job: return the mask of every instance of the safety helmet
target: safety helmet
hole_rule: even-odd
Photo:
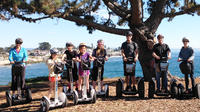
[[[20,38],[17,38],[15,41],[16,44],[22,44],[23,42],[24,41]]]
[[[66,45],[66,47],[74,46],[71,42],[67,42]]]
[[[132,36],[134,34],[130,31],[129,30],[126,34],[126,36]]]
[[[86,44],[84,43],[80,43],[79,45],[79,49],[84,46],[86,47]]]
[[[58,54],[58,50],[56,49],[50,49],[50,54]]]

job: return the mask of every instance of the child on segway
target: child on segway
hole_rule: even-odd
[[[181,48],[178,58],[177,62],[178,60],[178,62],[182,61],[180,65],[181,70],[185,76],[185,82],[186,88],[185,93],[190,93],[190,92],[194,91],[195,87],[195,83],[193,75],[194,73],[194,66],[193,62],[194,58],[194,50],[188,45],[189,43],[189,39],[188,39],[184,37],[182,40],[184,46]],[[192,91],[188,88],[189,82],[188,75],[190,74],[192,89]],[[188,66],[186,65],[188,64],[190,65],[188,65],[190,69],[188,71],[186,67],[185,69],[184,66],[184,65]],[[186,73],[183,72],[188,72],[188,74]],[[186,69],[187,71],[185,71]]]
[[[101,80],[100,78],[101,82],[101,89],[103,92],[103,82],[102,82],[103,80],[104,66],[105,61],[109,60],[108,59],[106,50],[104,48],[104,44],[103,40],[98,40],[97,43],[98,44],[96,49],[94,49],[92,55],[94,59],[92,73],[92,78],[93,86],[94,90],[96,87],[96,83],[98,75],[98,70],[97,60],[99,58],[101,58],[101,60],[98,60],[98,61],[102,61],[101,74]]]
[[[130,32],[127,32],[126,37],[126,42],[122,43],[121,52],[123,59],[124,69],[124,73],[125,77],[126,87],[125,91],[131,91],[135,92],[137,91],[136,88],[135,84],[136,84],[135,72],[135,68],[136,62],[138,59],[138,47],[136,43],[132,41],[132,34],[133,36],[132,32],[128,31]],[[131,66],[134,68],[131,68],[131,73],[127,71],[128,66],[126,65],[131,64],[133,64],[134,62],[134,66]],[[130,82],[130,78],[131,80],[131,85],[129,84]],[[133,85],[132,87],[130,86]]]
[[[63,57],[62,55],[62,60],[67,63],[65,65],[67,69],[66,72],[63,73],[64,77],[66,77],[69,83],[68,84],[68,92],[72,91],[71,90],[71,89],[73,90],[74,88],[71,88],[70,83],[70,71],[72,74],[72,78],[74,83],[75,81],[75,87],[77,91],[78,89],[78,74],[77,69],[78,71],[77,67],[76,60],[78,54],[77,51],[73,50],[73,46],[74,47],[72,43],[66,43],[66,47],[68,49],[65,51]],[[70,70],[71,68],[71,72]]]
[[[49,89],[48,96],[43,96],[40,102],[40,111],[45,112],[49,110],[51,108],[60,107],[64,107],[66,106],[68,101],[66,96],[65,93],[61,92],[60,91],[58,95],[58,81],[61,79],[60,74],[63,73],[64,65],[60,59],[58,59],[57,54],[58,54],[58,50],[56,49],[51,49],[50,52],[51,56],[49,58],[46,63],[48,67],[49,73],[49,87],[50,87]],[[54,89],[54,100],[51,99],[51,95],[53,91]]]
[[[49,75],[49,88],[48,95],[48,99],[51,99],[51,95],[54,89],[55,89],[55,85],[56,77],[57,74],[54,73],[54,68],[56,63],[61,62],[61,61],[57,56],[58,50],[56,49],[51,49],[50,52],[51,55],[48,59],[46,63],[48,67]],[[58,80],[62,79],[60,78],[62,77],[58,76]]]
[[[80,53],[79,53],[77,57],[77,61],[79,62],[79,72],[78,70],[79,74],[79,77],[78,82],[79,80],[78,85],[79,85],[78,88],[78,95],[80,99],[82,96],[82,86],[84,78],[84,75],[86,75],[86,82],[87,96],[91,97],[90,96],[89,83],[89,78],[90,70],[84,70],[83,66],[82,65],[82,64],[86,64],[89,68],[90,64],[90,61],[93,61],[93,59],[91,55],[86,51],[86,44],[84,43],[80,43],[79,48]]]
[[[157,88],[156,93],[169,93],[167,87],[167,73],[168,73],[166,69],[163,73],[163,71],[161,69],[163,65],[162,64],[164,61],[165,63],[164,65],[168,64],[167,61],[169,59],[171,59],[171,53],[170,49],[167,44],[163,43],[164,35],[163,37],[160,33],[157,37],[158,41],[158,43],[154,45],[153,50],[152,56],[155,58],[155,64],[156,72],[156,76]],[[162,77],[162,88],[160,91],[160,77]]]

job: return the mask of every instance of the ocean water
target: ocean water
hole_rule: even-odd
[[[123,67],[122,58],[120,57],[111,57],[105,64],[105,66],[104,77],[108,78],[119,77],[123,77]],[[38,64],[34,64],[28,65],[26,67],[26,79],[28,78],[32,78],[40,76],[48,76],[48,69],[45,63],[36,63]],[[185,75],[181,74],[179,67],[179,63],[177,61],[178,52],[172,52],[172,58],[173,59],[169,60],[169,70],[171,74],[177,76],[182,77]],[[6,66],[4,67],[0,67],[0,85],[7,85],[11,80],[11,68],[10,66]],[[200,75],[200,52],[195,52],[195,59],[194,63],[195,67],[195,77],[199,77]],[[136,65],[136,76],[143,76],[142,70],[140,65],[138,61]]]

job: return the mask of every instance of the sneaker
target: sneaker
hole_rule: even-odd
[[[166,93],[170,93],[169,92],[166,88],[164,92]]]
[[[162,90],[158,89],[157,88],[156,93],[161,93],[161,91]]]
[[[133,86],[133,89],[132,87],[131,91],[136,92],[137,91],[135,86]]]
[[[129,87],[128,85],[125,90],[126,91],[130,91],[131,89],[130,85]]]
[[[71,91],[70,87],[67,91],[69,94]]]
[[[82,98],[82,91],[78,91],[78,94],[79,98]]]
[[[91,91],[87,91],[87,96],[90,97],[91,97],[90,92]]]

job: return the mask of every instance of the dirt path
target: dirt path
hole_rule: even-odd
[[[97,102],[94,104],[79,104],[75,106],[74,106],[72,101],[67,102],[69,103],[67,107],[63,108],[59,108],[51,110],[49,111],[52,112],[139,112],[176,112],[174,111],[183,112],[196,112],[200,111],[200,100],[195,98],[184,100],[171,99],[166,97],[157,97],[153,99],[148,99],[147,96],[147,90],[145,92],[146,98],[142,99],[140,99],[136,96],[125,96],[118,100],[115,96],[115,81],[118,79],[114,78],[116,79],[106,79],[107,83],[109,83],[110,87],[110,97],[106,99],[98,98]],[[3,112],[39,112],[40,104],[40,100],[42,96],[47,95],[48,85],[47,87],[47,82],[44,83],[31,85],[32,91],[33,100],[31,103],[27,104],[21,104],[14,106],[8,107],[6,106],[5,91],[7,87],[0,87],[0,111]],[[196,82],[200,82],[200,79],[196,79]],[[146,88],[147,88],[147,84],[145,84]],[[63,87],[58,88],[61,90],[62,88]]]

